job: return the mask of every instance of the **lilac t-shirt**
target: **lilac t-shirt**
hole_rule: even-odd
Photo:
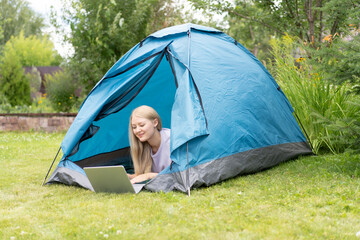
[[[171,164],[170,153],[170,129],[164,128],[160,131],[161,137],[161,143],[159,149],[154,155],[151,150],[151,156],[153,160],[152,168],[152,172],[160,173],[158,172],[160,172]]]

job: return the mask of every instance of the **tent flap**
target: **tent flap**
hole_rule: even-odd
[[[171,152],[192,139],[197,137],[209,134],[207,127],[207,123],[205,113],[201,101],[201,97],[197,89],[196,84],[188,68],[180,60],[176,59],[172,61],[176,74],[176,78],[178,82],[178,88],[176,92],[174,103],[172,108],[171,117],[172,121],[171,126],[172,131],[171,138]]]

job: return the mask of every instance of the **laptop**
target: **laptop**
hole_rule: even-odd
[[[95,192],[123,193],[139,193],[145,184],[132,184],[129,179],[125,169],[121,164],[116,166],[108,166],[86,167],[83,168]]]

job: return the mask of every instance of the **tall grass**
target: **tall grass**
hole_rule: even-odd
[[[340,133],[330,136],[331,141],[337,145],[343,146],[345,150],[360,153],[360,110],[359,112],[360,106],[360,99],[354,99],[348,102],[349,107],[353,112],[353,114],[346,114],[341,118],[332,121],[328,119],[323,118],[323,123],[327,125],[328,129],[330,129],[335,132]]]
[[[359,119],[360,106],[352,103],[359,100],[359,96],[350,93],[350,86],[346,84],[340,85],[334,85],[324,79],[324,73],[318,72],[309,64],[304,51],[298,43],[292,37],[286,36],[281,39],[273,39],[271,42],[273,57],[270,68],[275,78],[288,98],[308,135],[309,140],[312,144],[314,153],[318,153],[324,151],[330,151],[334,153],[343,152],[348,146],[347,142],[338,140],[343,136],[348,136],[337,123],[342,120],[348,122],[349,119]],[[299,55],[295,59],[294,55]]]

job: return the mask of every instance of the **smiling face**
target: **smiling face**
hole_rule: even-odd
[[[155,118],[154,120],[150,120],[146,118],[140,117],[135,114],[135,115],[132,116],[131,123],[132,130],[134,134],[141,142],[145,142],[150,140],[154,135],[157,130],[156,128],[158,124],[158,120]]]

